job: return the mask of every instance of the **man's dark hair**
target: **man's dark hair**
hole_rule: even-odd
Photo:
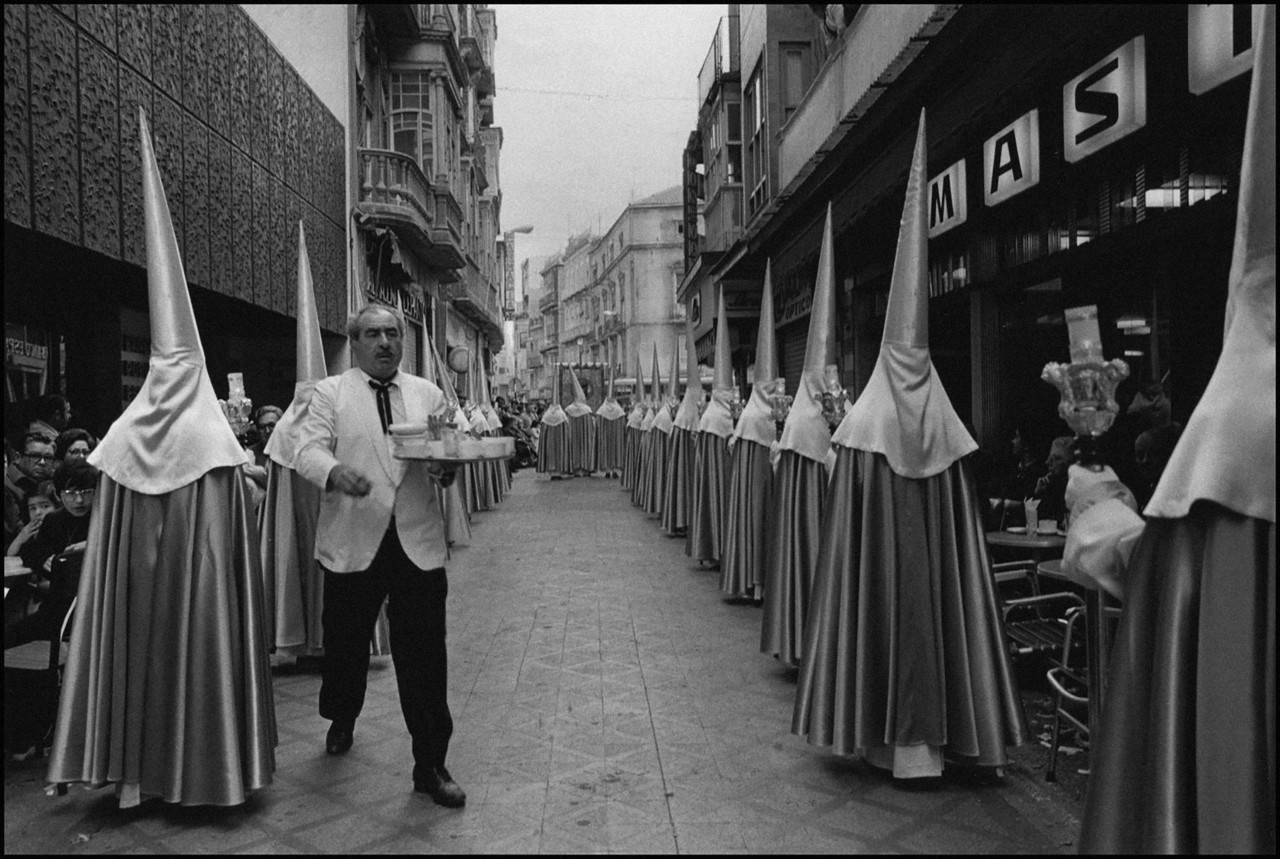
[[[59,461],[63,460],[71,446],[78,441],[86,441],[91,452],[96,446],[97,440],[87,430],[80,428],[71,428],[60,433],[55,444],[55,455]]]
[[[96,488],[100,470],[82,460],[73,460],[59,465],[53,476],[53,484],[59,493],[69,490],[82,490]]]
[[[31,418],[51,423],[51,419],[56,419],[66,410],[68,403],[65,397],[58,394],[44,394],[31,400],[28,407]]]
[[[30,445],[34,443],[53,446],[53,444],[46,436],[39,433],[31,433],[24,436],[21,443],[20,454],[26,454]]]

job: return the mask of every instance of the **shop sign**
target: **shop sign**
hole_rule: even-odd
[[[994,206],[1038,184],[1040,178],[1038,109],[1033,109],[984,142],[984,201],[987,206]]]
[[[140,391],[148,373],[151,349],[149,317],[147,313],[122,307],[121,313],[120,363],[121,387],[121,407],[126,409]]]
[[[49,334],[44,330],[20,324],[6,323],[6,354],[5,358],[7,401],[11,403],[21,402],[45,393],[48,386],[50,357]]]
[[[1141,128],[1146,122],[1145,36],[1138,36],[1104,58],[1067,83],[1063,89],[1064,158],[1069,163],[1074,163]]]
[[[1188,79],[1190,93],[1200,95],[1251,69],[1253,60],[1253,4],[1188,4]]]
[[[933,238],[965,222],[967,217],[966,169],[963,158],[929,181],[928,197],[929,219],[928,237]]]

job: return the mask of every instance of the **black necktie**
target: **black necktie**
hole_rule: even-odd
[[[389,426],[392,421],[392,413],[390,399],[390,392],[393,382],[379,382],[370,378],[369,384],[376,394],[378,411],[384,435],[389,432]]]

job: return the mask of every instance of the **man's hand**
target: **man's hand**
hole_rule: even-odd
[[[363,497],[369,494],[372,487],[371,483],[359,470],[338,463],[330,472],[326,484],[326,491],[338,491],[353,497]]]
[[[453,483],[456,476],[456,469],[450,465],[445,465],[433,462],[429,462],[427,466],[428,474],[439,483],[442,488],[447,488]]]

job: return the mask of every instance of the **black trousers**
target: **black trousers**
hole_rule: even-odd
[[[403,715],[412,740],[416,779],[444,764],[453,726],[447,700],[447,668],[445,606],[448,589],[445,568],[424,571],[414,565],[401,546],[393,520],[369,569],[353,573],[324,572],[323,643],[325,651],[319,700],[319,714],[329,720],[355,722],[364,705],[372,635],[383,600],[387,598],[391,649]]]

